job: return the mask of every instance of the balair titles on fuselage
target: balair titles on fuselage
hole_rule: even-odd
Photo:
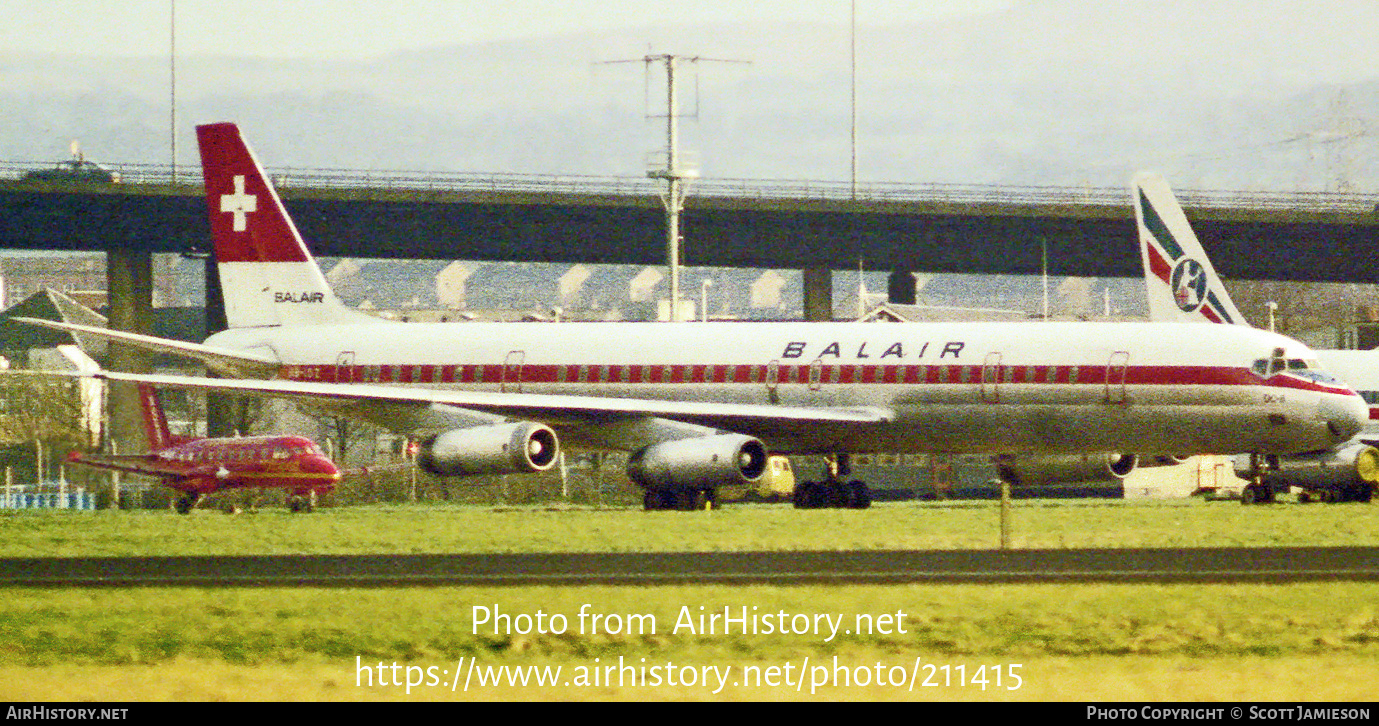
[[[781,355],[782,359],[821,359],[827,357],[841,358],[850,357],[858,360],[875,358],[880,359],[891,357],[906,359],[906,349],[904,341],[897,341],[883,348],[881,344],[875,344],[871,341],[858,343],[855,350],[850,342],[845,348],[842,343],[836,341],[825,344],[820,350],[818,344],[801,341],[792,341],[787,343]],[[936,348],[939,360],[946,357],[959,358],[965,343],[960,341],[948,341],[940,348]],[[919,344],[911,343],[908,350],[919,349],[912,359],[923,359],[931,348],[931,343],[927,341]],[[812,350],[819,350],[816,355],[808,355]]]

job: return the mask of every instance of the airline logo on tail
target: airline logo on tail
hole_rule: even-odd
[[[207,196],[207,207],[228,325],[232,328],[365,322],[380,321],[348,310],[335,298],[270,180],[234,123],[216,123],[196,127]]]
[[[1148,295],[1150,318],[1156,321],[1200,321],[1230,324],[1246,324],[1215,272],[1175,198],[1164,180],[1155,174],[1140,174],[1135,177],[1132,187]]]
[[[225,194],[220,196],[220,212],[233,214],[232,231],[237,232],[246,231],[248,214],[257,211],[257,196],[245,193],[245,175],[234,175],[233,180],[235,190],[233,194]]]

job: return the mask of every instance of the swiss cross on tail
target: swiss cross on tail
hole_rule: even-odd
[[[233,194],[220,195],[220,212],[233,214],[232,230],[236,232],[242,232],[246,230],[248,213],[257,212],[257,196],[245,193],[245,176],[236,174],[233,178],[235,190]]]
[[[1229,296],[1166,182],[1159,175],[1143,173],[1136,176],[1131,184],[1147,290],[1150,319],[1157,321],[1191,321],[1233,324],[1247,324]]]
[[[243,139],[237,126],[231,122],[197,126],[198,145],[201,154],[214,247],[218,263],[306,262],[309,258],[305,245],[258,161]]]

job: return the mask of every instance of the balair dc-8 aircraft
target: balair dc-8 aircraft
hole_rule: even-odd
[[[1151,320],[1216,323],[1226,327],[1249,327],[1216,273],[1168,184],[1157,174],[1141,173],[1131,181]],[[1379,421],[1379,408],[1370,407],[1366,425],[1353,440],[1327,450],[1288,456],[1236,457],[1236,474],[1251,480],[1242,493],[1242,503],[1271,502],[1277,492],[1291,486],[1301,488],[1304,501],[1313,497],[1326,501],[1371,501],[1374,486],[1379,483]],[[1253,372],[1267,379],[1278,375],[1313,376],[1319,365],[1362,392],[1362,397],[1374,404],[1379,401],[1379,351],[1319,350],[1306,357],[1286,356],[1260,364]]]
[[[630,451],[628,477],[645,490],[646,509],[711,506],[717,488],[760,478],[769,454],[825,454],[829,462],[823,481],[800,484],[795,505],[807,507],[829,502],[863,507],[871,500],[863,482],[846,482],[848,454],[858,452],[970,453],[1030,457],[1109,451],[1172,454],[1203,452],[1279,454],[1323,450],[1352,437],[1366,414],[1363,402],[1343,384],[1313,370],[1261,375],[1274,362],[1314,357],[1304,345],[1282,336],[1243,327],[1142,323],[1029,322],[1023,323],[404,323],[381,320],[345,308],[333,294],[261,168],[233,123],[198,126],[209,213],[229,327],[199,345],[66,324],[49,325],[197,358],[214,370],[245,381],[107,373],[112,378],[283,397],[376,423],[421,440],[420,464],[437,475],[538,471],[553,466],[560,446]]]

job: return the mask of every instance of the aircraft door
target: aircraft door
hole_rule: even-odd
[[[766,378],[765,382],[768,398],[773,404],[779,402],[778,389],[780,374],[780,364],[778,360],[771,360],[766,367]]]
[[[1105,402],[1115,404],[1124,404],[1128,402],[1126,383],[1129,353],[1124,351],[1117,351],[1111,355],[1106,372]]]
[[[519,350],[508,352],[505,360],[500,388],[504,392],[521,392],[521,382],[525,353]]]
[[[999,403],[999,381],[1001,373],[1001,353],[997,352],[987,353],[982,370],[981,386],[982,400],[988,403]]]
[[[337,358],[335,376],[335,382],[346,383],[356,382],[355,369],[354,365],[355,357],[355,351],[343,351],[338,354]]]

